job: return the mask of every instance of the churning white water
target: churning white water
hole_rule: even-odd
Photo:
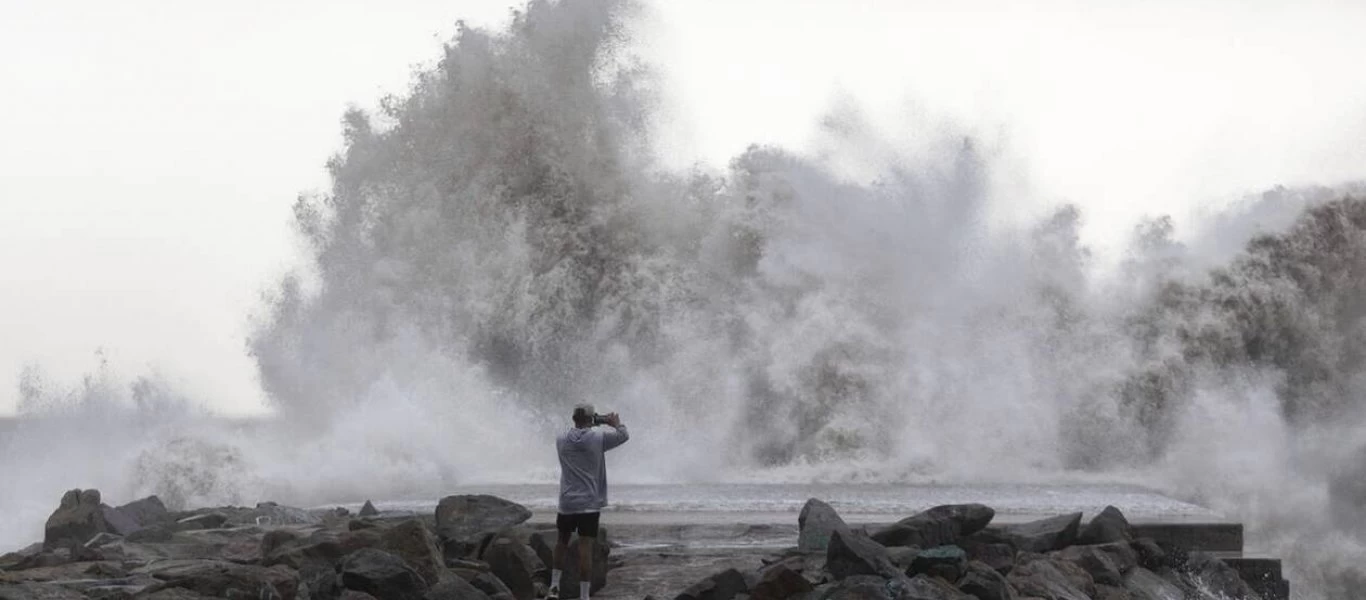
[[[947,135],[934,152],[903,156],[855,117],[831,117],[831,152],[819,158],[756,146],[721,171],[666,171],[650,152],[651,72],[627,60],[629,3],[614,0],[534,1],[503,31],[463,30],[406,96],[387,101],[379,114],[348,113],[345,146],[330,164],[332,190],[294,206],[298,231],[310,249],[309,268],[280,282],[260,316],[249,346],[277,414],[259,421],[231,422],[207,415],[154,376],[129,382],[100,369],[75,386],[51,381],[32,369],[21,380],[21,417],[1,436],[0,544],[17,547],[41,536],[41,523],[65,488],[98,487],[115,502],[154,492],[179,505],[270,500],[303,504],[440,496],[470,485],[550,483],[557,472],[548,441],[573,403],[583,398],[624,415],[634,439],[613,457],[613,482],[640,484],[991,484],[1138,483],[1248,522],[1250,536],[1290,561],[1288,575],[1305,597],[1342,597],[1360,577],[1364,545],[1327,518],[1328,478],[1363,440],[1360,401],[1366,374],[1366,200],[1342,200],[1361,188],[1278,190],[1209,220],[1192,240],[1177,241],[1169,219],[1139,223],[1118,266],[1099,265],[1080,241],[1081,210],[1065,205],[1032,222],[1008,222],[992,216],[1013,198],[977,141]]]

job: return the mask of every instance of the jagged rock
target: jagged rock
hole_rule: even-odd
[[[131,518],[141,527],[146,527],[171,520],[170,514],[167,508],[157,495],[152,495],[117,507],[117,511]]]
[[[103,518],[108,532],[121,536],[125,536],[140,530],[142,527],[134,518],[124,513],[118,509],[101,504],[100,509]]]
[[[429,589],[424,596],[424,600],[488,600],[489,596],[461,577],[452,577]]]
[[[342,592],[338,600],[380,600],[379,598],[367,593],[355,590],[347,589]]]
[[[487,562],[493,574],[504,582],[517,600],[534,600],[536,593],[536,583],[546,568],[540,559],[531,548],[517,540],[506,537],[498,537],[483,554],[483,560]]]
[[[444,559],[437,546],[435,538],[422,522],[416,519],[409,519],[398,524],[381,534],[381,547],[405,560],[409,564],[414,567],[429,585],[435,584],[441,579],[445,569]]]
[[[1027,597],[1033,596],[1050,600],[1089,600],[1094,592],[1094,582],[1089,574],[1076,565],[1060,560],[1033,554],[1021,553],[1018,563],[1007,577],[1008,583],[1016,589],[1020,595]]]
[[[60,501],[59,507],[50,515],[45,525],[44,547],[48,549],[64,547],[73,541],[78,544],[83,544],[97,534],[112,531],[105,519],[100,498],[100,491],[93,489],[85,490],[74,489],[66,491]]]
[[[694,584],[678,595],[674,600],[732,600],[738,595],[748,592],[748,587],[745,576],[735,569],[727,569]]]
[[[239,564],[215,560],[169,560],[159,562],[134,570],[133,574],[148,575],[164,582],[164,587],[174,587],[186,589],[201,595],[220,598],[241,596],[254,597],[295,598],[300,577],[295,571],[282,566],[266,567]]]
[[[940,546],[920,551],[905,574],[912,577],[922,574],[941,578],[949,582],[957,582],[966,571],[968,559],[963,549],[957,546]]]
[[[1126,518],[1120,510],[1113,506],[1107,506],[1080,531],[1075,543],[1082,545],[1091,545],[1118,542],[1128,542],[1132,540],[1132,534],[1130,525]]]
[[[380,598],[399,600],[414,600],[422,598],[428,588],[428,584],[418,572],[394,554],[373,548],[365,548],[349,554],[342,563],[341,576],[343,585],[348,589],[362,591]]]
[[[452,495],[441,499],[435,511],[436,528],[439,535],[448,539],[461,540],[482,532],[494,531],[520,524],[529,519],[533,515],[526,507],[491,495]]]
[[[480,573],[469,581],[470,584],[484,593],[494,600],[513,600],[514,598],[510,589],[500,580],[495,576],[490,573]],[[563,588],[563,584],[561,589],[573,589],[571,588]]]
[[[378,528],[378,524],[372,521],[356,519],[348,521],[347,526],[348,530],[355,531]]]
[[[885,547],[859,532],[842,532],[838,530],[832,533],[827,552],[827,569],[837,580],[856,575],[869,575],[894,576],[899,574],[891,562]]]
[[[750,600],[782,600],[811,591],[814,587],[807,579],[784,563],[778,563],[765,568],[761,571],[757,583],[750,587]]]
[[[1075,542],[1079,530],[1082,513],[1079,512],[1025,523],[1008,525],[1000,528],[1001,532],[1010,539],[1019,551],[1041,553],[1061,549]]]
[[[1128,542],[1117,542],[1115,543],[1068,547],[1053,554],[1059,558],[1077,565],[1090,574],[1096,583],[1112,586],[1122,586],[1125,574],[1138,565],[1138,555]]]
[[[1164,579],[1155,573],[1143,567],[1136,567],[1125,576],[1124,589],[1129,592],[1132,600],[1184,600],[1184,594],[1181,588]]]
[[[811,498],[804,505],[798,517],[799,534],[798,546],[801,550],[822,552],[827,549],[831,534],[835,531],[848,531],[848,526],[833,508],[828,504],[818,499]]]
[[[994,568],[980,561],[970,561],[967,567],[967,572],[958,584],[958,588],[963,592],[980,600],[1013,600],[1015,597],[1013,589],[1007,581],[1006,577]]]
[[[915,546],[923,548],[955,544],[960,537],[972,535],[986,527],[995,515],[994,509],[980,504],[939,505],[872,533],[872,539],[885,546]]]
[[[363,518],[366,517],[375,517],[381,514],[370,500],[366,500],[357,515]]]

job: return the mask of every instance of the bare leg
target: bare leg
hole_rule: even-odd
[[[592,554],[595,541],[595,537],[586,537],[581,535],[579,538],[579,549],[578,566],[579,580],[581,584],[592,582]]]
[[[572,532],[559,531],[557,542],[553,550],[553,564],[552,568],[562,570],[564,569],[566,556],[568,553],[568,546]]]
[[[566,565],[567,554],[569,553],[568,546],[572,532],[563,531],[559,531],[556,544],[553,549],[552,558],[554,574],[552,584],[552,595],[557,595],[559,583],[557,574],[561,573]]]

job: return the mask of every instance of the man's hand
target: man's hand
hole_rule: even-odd
[[[621,422],[619,417],[617,413],[613,412],[608,414],[606,420],[608,425],[614,428],[620,427]]]

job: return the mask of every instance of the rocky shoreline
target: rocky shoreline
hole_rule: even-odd
[[[456,495],[442,498],[431,515],[385,515],[368,503],[355,515],[345,509],[307,510],[266,502],[253,507],[218,507],[171,512],[154,496],[115,507],[103,503],[97,490],[70,490],[46,523],[44,541],[0,557],[0,600],[257,598],[314,599],[534,600],[545,595],[554,530],[546,524],[531,523],[531,510],[491,495]],[[675,600],[888,600],[1017,599],[1080,600],[1288,599],[1285,581],[1246,581],[1222,558],[1137,536],[1121,512],[1112,506],[1084,524],[1081,512],[1019,524],[993,525],[994,509],[978,503],[939,506],[881,527],[850,527],[827,503],[811,498],[799,514],[797,546],[783,550],[736,548],[689,555],[616,547],[605,527],[595,546],[592,581],[595,598],[671,598]],[[563,578],[563,589],[576,590],[579,577],[571,563]]]

